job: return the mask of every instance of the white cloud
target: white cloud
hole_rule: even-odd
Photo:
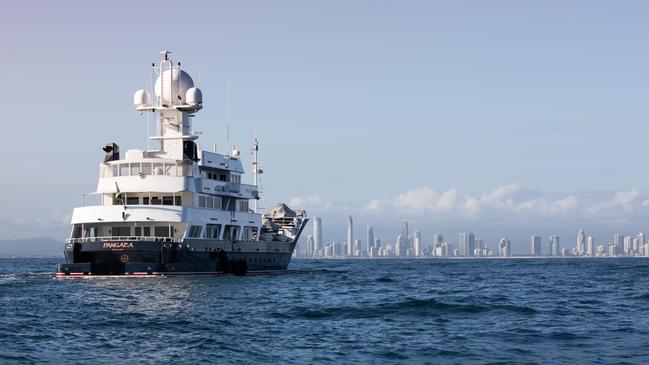
[[[446,220],[455,218],[480,219],[508,219],[515,221],[534,218],[563,219],[611,217],[619,218],[627,214],[643,211],[649,214],[649,197],[644,198],[637,189],[619,191],[606,194],[568,194],[546,193],[530,190],[516,183],[508,185],[499,186],[492,190],[481,194],[468,193],[456,188],[440,191],[430,187],[422,187],[403,192],[390,197],[378,197],[365,202],[338,204],[316,195],[291,199],[291,204],[299,208],[309,209],[319,212],[327,211],[333,213],[346,211],[351,214],[365,214],[375,216],[396,217],[429,217],[435,220]]]

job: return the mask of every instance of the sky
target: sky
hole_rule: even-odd
[[[242,151],[248,168],[251,139],[256,133],[262,149],[264,204],[268,209],[280,201],[323,217],[325,241],[344,240],[346,215],[354,216],[360,238],[369,223],[386,242],[394,239],[404,218],[428,240],[438,231],[455,243],[460,231],[473,231],[494,247],[500,236],[512,237],[514,252],[526,252],[530,234],[550,235],[561,234],[564,247],[575,244],[577,229],[583,228],[601,244],[610,241],[613,233],[649,231],[649,180],[647,152],[649,90],[648,3],[641,1],[328,1],[324,2],[280,1],[147,2],[27,1],[4,5],[0,17],[0,40],[3,70],[0,91],[3,137],[0,147],[2,206],[0,213],[0,239],[40,236],[62,239],[69,234],[70,211],[81,202],[81,193],[95,191],[102,144],[115,141],[124,149],[146,147],[145,119],[132,106],[132,93],[150,83],[150,63],[158,61],[160,49],[168,49],[203,90],[205,108],[195,117],[194,128],[203,132],[199,141],[205,149],[226,149],[226,82],[231,83],[230,119],[231,139]]]

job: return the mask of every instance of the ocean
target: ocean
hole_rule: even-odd
[[[234,363],[308,364],[313,363],[394,364],[645,364],[649,363],[649,259],[538,259],[294,260],[286,274],[257,276],[61,279],[52,278],[57,259],[0,259],[0,364],[42,363],[93,364],[133,363],[154,364]]]

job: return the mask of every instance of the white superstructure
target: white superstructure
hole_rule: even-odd
[[[148,138],[160,148],[146,150],[132,149],[120,154],[118,145],[112,143],[105,146],[106,157],[100,168],[100,177],[95,194],[99,196],[97,205],[87,205],[74,209],[72,219],[73,229],[69,242],[82,242],[108,238],[112,240],[162,240],[176,243],[188,238],[233,241],[259,241],[262,232],[262,216],[250,208],[259,197],[258,186],[242,183],[243,168],[239,151],[233,148],[227,155],[203,150],[197,142],[199,136],[192,131],[192,118],[203,108],[202,91],[195,86],[191,76],[180,67],[180,63],[173,64],[168,51],[163,51],[159,65],[153,65],[155,79],[153,91],[139,90],[134,95],[135,109],[142,113],[153,113],[156,123],[156,133]],[[293,239],[296,233],[294,223],[275,228],[280,241]],[[259,164],[255,157],[255,182]],[[255,140],[255,153],[258,147]]]

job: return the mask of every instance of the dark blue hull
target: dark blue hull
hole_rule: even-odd
[[[107,275],[112,276],[120,275],[137,276],[221,274],[245,275],[249,273],[282,271],[287,269],[295,246],[295,242],[266,242],[260,241],[238,242],[198,240],[187,240],[180,242],[122,240],[120,241],[91,241],[67,243],[65,250],[66,263],[57,265],[57,277],[95,276]]]

